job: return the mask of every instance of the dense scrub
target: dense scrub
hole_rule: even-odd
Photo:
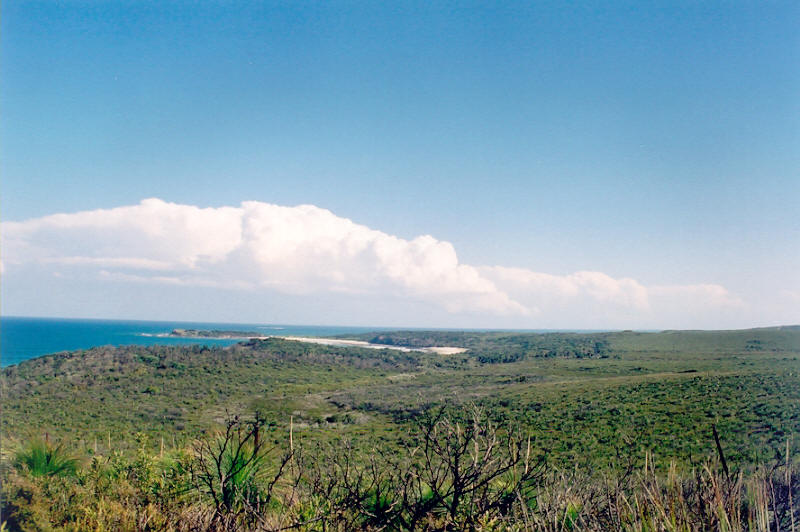
[[[666,331],[659,333],[647,333],[628,331],[617,332],[577,333],[555,332],[538,334],[510,332],[428,331],[400,331],[362,334],[347,337],[364,340],[372,343],[419,348],[423,347],[454,346],[466,348],[483,363],[515,362],[531,357],[605,357],[613,352],[626,351],[655,352],[777,351],[796,352],[799,348],[800,326],[779,327],[728,331]]]
[[[683,472],[674,466],[659,474],[650,463],[599,474],[577,469],[565,470],[554,467],[532,450],[538,443],[518,427],[497,425],[478,408],[440,408],[424,412],[399,444],[400,452],[360,451],[351,442],[295,444],[291,431],[275,441],[266,421],[259,413],[251,418],[229,417],[218,430],[199,436],[189,447],[149,453],[144,436],[138,436],[139,450],[130,456],[118,451],[83,456],[81,467],[43,469],[30,463],[31,448],[45,447],[56,463],[75,463],[62,446],[18,441],[16,454],[3,464],[4,527],[14,530],[358,530],[791,530],[800,519],[800,475],[788,452],[767,467],[730,470],[720,446],[718,459]]]
[[[468,352],[456,355],[333,347],[273,339],[249,341],[226,348],[186,347],[104,347],[43,357],[3,369],[2,468],[4,507],[10,529],[18,527],[116,530],[279,529],[283,527],[330,529],[588,529],[674,530],[725,529],[790,530],[797,483],[795,458],[800,450],[800,328],[722,332],[555,334],[412,332],[426,343],[467,346]],[[500,475],[479,485],[455,497],[453,460],[461,452],[462,464],[498,464]],[[537,349],[599,345],[604,351],[585,356],[567,351],[553,356]],[[232,455],[220,435],[227,430],[247,438]],[[228,412],[258,412],[231,425]],[[514,361],[502,363],[510,352],[526,353]],[[227,485],[219,472],[233,466]]]
[[[479,333],[459,331],[399,331],[376,334],[364,334],[356,337],[372,343],[416,348],[453,346],[467,348],[472,356],[482,363],[507,363],[516,362],[529,357],[604,357],[608,355],[608,342],[605,334],[548,333],[543,334],[495,333]]]

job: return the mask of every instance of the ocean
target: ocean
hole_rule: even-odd
[[[147,321],[8,317],[1,317],[0,322],[0,366],[7,366],[40,356],[57,352],[77,350],[106,345],[184,345],[197,344],[213,346],[227,346],[242,340],[201,338],[175,338],[154,336],[167,333],[177,328],[190,329],[210,329],[260,332],[265,335],[296,336],[328,336],[359,333],[386,329],[371,327],[308,326],[286,325]]]

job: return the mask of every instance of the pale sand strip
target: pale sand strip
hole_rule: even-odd
[[[462,353],[467,349],[456,347],[435,347],[413,348],[402,346],[375,344],[363,341],[338,339],[320,338],[285,336],[275,336],[273,337],[288,340],[333,346],[350,347],[357,347],[373,349],[391,349],[406,352],[416,351],[421,352],[429,352],[444,355],[450,355]]]
[[[431,347],[413,348],[402,346],[369,343],[364,341],[339,339],[287,336],[272,335],[256,336],[239,336],[227,335],[218,337],[200,336],[179,336],[168,333],[139,333],[143,336],[160,337],[176,337],[190,339],[215,340],[265,340],[271,338],[275,338],[324,345],[346,347],[356,347],[372,349],[390,349],[405,352],[425,352],[434,353],[442,355],[452,355],[462,353],[468,350],[464,348],[454,347]]]
[[[304,336],[280,336],[276,335],[260,336],[235,336],[231,335],[219,336],[180,336],[169,333],[138,333],[142,336],[152,336],[162,338],[185,338],[188,340],[267,340],[271,338],[279,338],[282,340],[291,340],[297,342],[305,342],[311,344],[316,344],[343,347],[362,347],[368,349],[392,349],[406,353],[413,351],[419,351],[425,353],[435,353],[438,355],[456,355],[467,351],[462,347],[407,347],[400,345],[374,344],[360,340],[341,340],[337,338],[312,338]]]

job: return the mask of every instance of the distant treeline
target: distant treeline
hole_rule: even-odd
[[[794,352],[800,349],[800,326],[781,326],[777,327],[723,331],[678,331],[644,332],[627,331],[583,333],[541,333],[453,331],[400,331],[362,334],[348,337],[367,341],[371,343],[416,348],[454,346],[468,349],[468,354],[482,363],[507,363],[516,362],[529,358],[604,358],[623,352],[726,352],[731,353],[754,352]]]

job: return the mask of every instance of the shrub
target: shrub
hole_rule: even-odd
[[[79,460],[68,454],[61,443],[54,445],[42,439],[35,439],[28,442],[16,455],[16,462],[18,466],[26,471],[31,475],[36,477],[51,476],[74,476],[78,469]]]
[[[265,507],[270,503],[274,486],[283,473],[291,457],[291,451],[282,457],[272,480],[263,478],[268,475],[268,459],[275,448],[267,448],[261,435],[266,420],[257,413],[252,420],[246,421],[234,416],[227,420],[223,431],[210,437],[198,439],[194,445],[195,457],[191,464],[191,476],[194,487],[211,498],[215,509],[215,520],[217,524],[226,523],[233,527],[237,517],[257,518]]]

